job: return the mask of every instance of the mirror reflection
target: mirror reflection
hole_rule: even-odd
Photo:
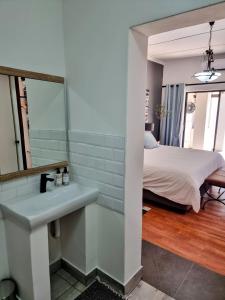
[[[0,175],[50,164],[60,162],[68,159],[67,154],[67,145],[64,91],[64,84],[20,77],[0,75],[0,138],[1,142],[0,159]]]

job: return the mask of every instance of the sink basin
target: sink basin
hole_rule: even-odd
[[[15,221],[21,223],[31,229],[50,222],[64,216],[89,204],[93,202],[97,199],[98,195],[98,189],[84,186],[77,183],[72,183],[68,186],[55,188],[56,189],[48,191],[45,193],[27,197],[26,198],[16,199],[9,201],[0,204],[4,217]]]

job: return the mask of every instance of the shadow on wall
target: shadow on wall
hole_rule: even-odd
[[[163,74],[163,65],[160,64],[152,61],[148,61],[147,70],[147,88],[149,91],[149,103],[148,122],[150,123],[154,123],[154,128],[153,135],[155,136],[156,140],[159,140],[160,130],[160,120],[157,116],[157,109],[160,107],[161,103],[162,90]]]

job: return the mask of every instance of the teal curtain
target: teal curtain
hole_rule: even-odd
[[[163,145],[175,146],[180,147],[182,144],[182,140],[183,128],[182,124],[185,101],[184,91],[185,92],[185,84],[176,84],[174,85],[167,85],[165,91],[164,97],[162,103],[162,113],[160,117],[161,118],[160,127],[160,143]]]

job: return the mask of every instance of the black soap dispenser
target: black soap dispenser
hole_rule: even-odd
[[[69,185],[69,174],[67,168],[68,167],[64,167],[63,176],[63,185]]]

